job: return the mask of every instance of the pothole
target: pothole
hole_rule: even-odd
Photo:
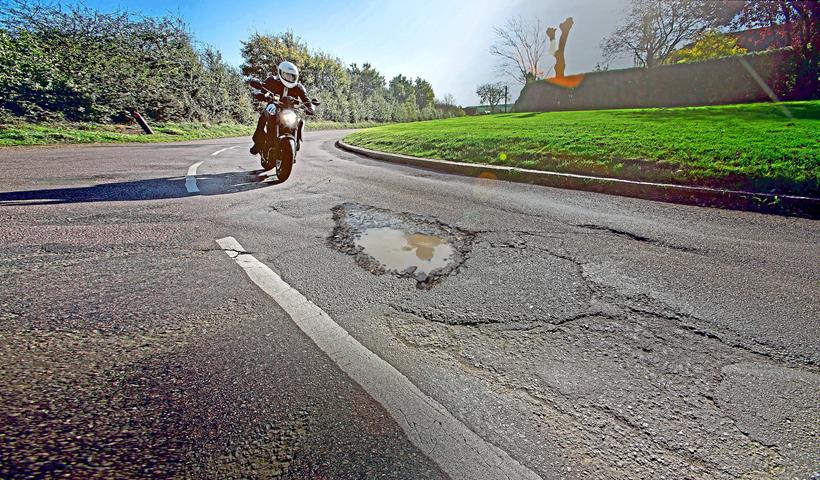
[[[433,218],[407,213],[402,213],[354,203],[345,203],[332,209],[336,226],[329,241],[332,246],[342,252],[354,256],[357,264],[373,274],[380,275],[387,273],[416,280],[418,288],[429,289],[459,268],[467,258],[474,236],[471,232],[447,225]]]
[[[363,253],[372,257],[383,264],[385,268],[390,270],[429,275],[435,270],[446,267],[450,260],[454,251],[447,240],[436,236],[420,234],[412,234],[392,228],[371,228],[355,239],[353,243],[362,248]]]

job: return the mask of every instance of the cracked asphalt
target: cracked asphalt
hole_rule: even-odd
[[[448,175],[377,162],[337,150],[333,143],[346,132],[310,132],[290,181],[281,185],[259,182],[246,138],[169,144],[16,149],[0,149],[0,474],[5,478],[446,478],[442,470],[411,443],[395,420],[312,343],[271,298],[256,288],[214,241],[230,235],[335,320],[358,341],[394,367],[476,433],[545,479],[819,478],[820,472],[820,225],[817,221],[684,206]],[[421,289],[414,278],[377,271],[346,240],[341,250],[331,237],[340,230],[333,213],[342,207],[396,214],[394,226],[433,225],[469,236],[454,268]],[[185,190],[186,168],[202,160],[195,196]]]

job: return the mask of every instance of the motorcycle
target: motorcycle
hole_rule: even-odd
[[[267,171],[274,170],[280,183],[286,181],[290,175],[302,142],[301,134],[304,122],[297,113],[301,112],[307,115],[313,115],[306,104],[297,98],[289,96],[280,96],[258,85],[253,85],[263,93],[258,94],[257,99],[268,102],[265,108],[267,117],[264,141],[259,150],[261,157],[261,167]],[[310,103],[316,107],[321,103],[314,98]]]

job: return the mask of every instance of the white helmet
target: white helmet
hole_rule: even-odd
[[[299,71],[295,64],[288,61],[284,61],[278,65],[278,76],[281,82],[288,88],[294,88],[297,86],[299,78]]]

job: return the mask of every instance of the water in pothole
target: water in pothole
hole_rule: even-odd
[[[422,272],[428,275],[435,270],[445,267],[452,260],[454,249],[446,240],[440,237],[415,233],[409,233],[396,229],[384,227],[367,229],[359,236],[355,238],[354,243],[363,249],[363,252],[382,264],[385,270],[393,270],[399,272],[412,271],[416,273]]]
[[[376,207],[353,203],[344,203],[333,208],[333,217],[336,223],[332,235],[328,238],[330,246],[354,257],[357,265],[376,275],[391,274],[401,278],[414,278],[419,289],[430,289],[448,276],[456,272],[467,260],[474,237],[473,233],[444,223],[433,217],[403,212],[397,212]]]

